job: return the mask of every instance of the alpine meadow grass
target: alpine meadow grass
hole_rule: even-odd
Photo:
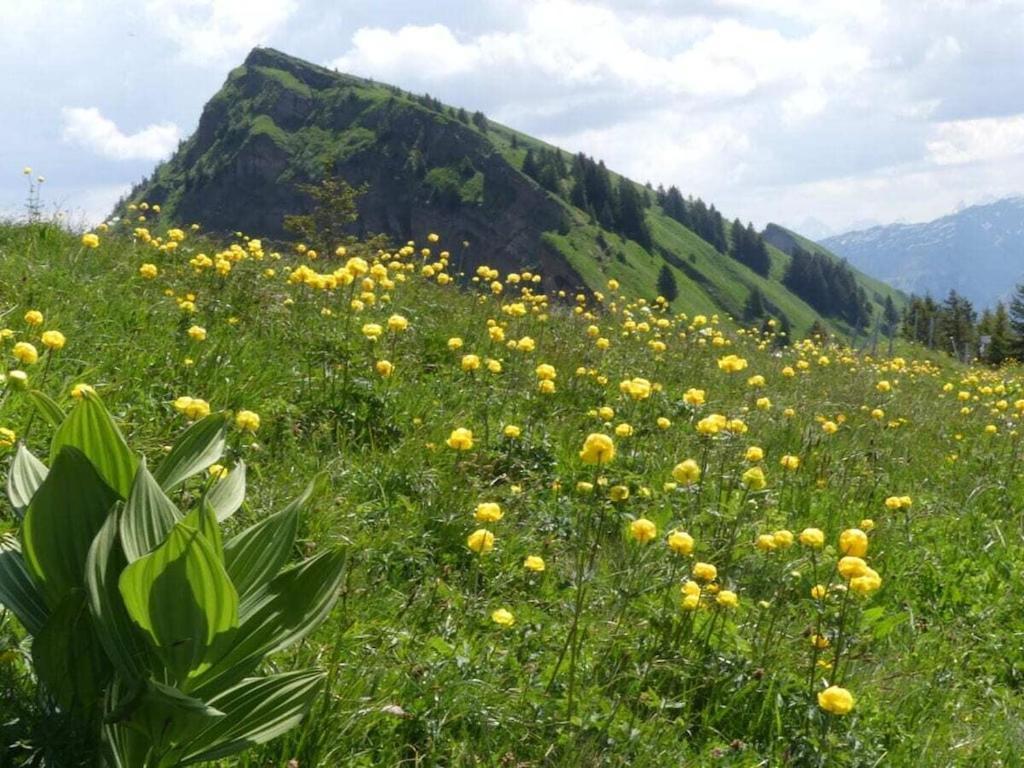
[[[10,493],[0,508],[4,553],[21,552],[28,567],[18,578],[54,612],[74,593],[79,620],[102,627],[102,611],[83,597],[70,560],[28,561],[41,536],[30,511],[45,475],[26,455],[78,464],[103,500],[93,529],[45,530],[50,554],[115,545],[105,516],[120,520],[127,567],[167,555],[165,537],[201,535],[222,543],[236,608],[208,615],[227,637],[243,631],[248,578],[231,570],[231,554],[321,474],[327,487],[312,496],[283,546],[249,564],[265,580],[344,551],[345,569],[324,576],[334,606],[317,629],[253,659],[252,673],[272,679],[320,670],[304,719],[231,758],[172,746],[181,721],[161,710],[145,722],[167,748],[157,766],[210,758],[237,766],[881,766],[1013,765],[1024,748],[1020,687],[1024,678],[1024,622],[1020,610],[1024,490],[1020,477],[1024,377],[1018,368],[969,367],[907,345],[888,358],[852,351],[823,338],[789,339],[712,314],[672,312],[662,300],[625,295],[614,282],[594,294],[543,293],[540,275],[483,268],[463,277],[449,262],[443,233],[384,250],[357,244],[327,254],[238,235],[229,243],[136,220],[78,235],[39,221],[0,226],[0,452]],[[52,725],[99,706],[110,732],[145,719],[130,695],[111,709],[99,689],[71,701],[37,643],[40,616],[13,602],[8,558],[0,569],[0,763],[11,765],[85,765],[85,733]],[[212,676],[214,627],[202,648],[187,654],[146,606],[174,593],[122,582],[124,631],[159,660],[138,674],[170,709],[216,719],[195,680]],[[136,466],[161,468],[208,418],[223,426],[223,449],[151,497],[168,501],[160,531],[124,533]],[[62,422],[86,411],[119,440],[114,463],[81,448]],[[244,472],[245,489],[232,515],[216,514],[215,490]],[[110,670],[138,660],[102,644]],[[52,593],[51,567],[70,581]],[[213,562],[215,546],[202,543],[203,562]]]

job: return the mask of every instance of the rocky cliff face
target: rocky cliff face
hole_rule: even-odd
[[[256,49],[229,77],[223,88],[205,107],[197,129],[178,154],[156,172],[152,181],[132,193],[133,197],[159,203],[179,221],[196,222],[209,231],[246,231],[272,238],[288,237],[282,226],[284,215],[305,212],[310,204],[295,185],[317,179],[327,170],[354,185],[367,184],[369,192],[360,200],[359,232],[385,232],[397,241],[420,238],[428,231],[444,232],[446,244],[469,243],[459,248],[464,270],[484,263],[504,269],[543,264],[545,275],[562,287],[576,287],[582,280],[564,260],[552,259],[540,237],[545,232],[566,229],[566,207],[508,161],[479,128],[422,104],[397,91],[318,67],[268,49]]]

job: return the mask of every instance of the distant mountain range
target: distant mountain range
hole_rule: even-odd
[[[855,267],[905,292],[943,299],[951,289],[969,298],[978,309],[992,306],[1010,295],[1016,283],[1024,279],[1024,195],[970,207],[927,223],[877,226],[826,238],[820,241],[829,250],[846,259]]]

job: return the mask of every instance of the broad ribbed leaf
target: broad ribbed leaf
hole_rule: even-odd
[[[72,446],[65,446],[58,454],[46,478],[35,494],[25,516],[21,531],[23,556],[28,570],[40,587],[48,606],[53,609],[71,589],[83,587],[86,560],[91,544],[117,500],[117,495],[103,480],[83,453]]]
[[[109,413],[96,394],[91,392],[84,394],[54,435],[51,447],[51,466],[63,447],[72,446],[81,451],[92,463],[104,481],[123,499],[128,497],[136,472],[138,461],[127,445],[124,438]]]
[[[175,524],[181,519],[181,515],[175,505],[166,495],[147,468],[144,458],[139,464],[131,491],[120,517],[120,535],[125,554],[130,563],[149,553],[161,544]]]
[[[36,635],[47,621],[48,611],[43,598],[28,572],[17,540],[11,535],[0,536],[0,604],[12,612],[31,635]]]
[[[223,456],[226,443],[226,416],[220,412],[208,416],[190,426],[178,439],[170,452],[154,471],[153,476],[165,491],[170,492],[190,477],[204,470]]]
[[[240,460],[231,469],[226,477],[215,482],[206,495],[206,502],[215,510],[217,521],[222,522],[232,516],[241,506],[245,499],[246,485],[246,468],[244,462]]]
[[[34,456],[23,443],[19,442],[9,472],[7,482],[7,495],[12,506],[19,517],[23,516],[30,503],[33,496],[46,477],[48,471],[45,465]]]
[[[284,649],[306,636],[327,617],[337,598],[343,575],[344,552],[331,550],[284,571],[263,588],[257,591],[247,605],[248,610],[227,652],[217,658],[212,666],[195,678],[191,690],[197,695],[207,698],[252,672],[265,655]]]
[[[201,503],[196,507],[185,517],[183,522],[187,525],[197,529],[205,540],[209,543],[218,560],[223,564],[224,559],[222,535],[213,509],[207,504]]]
[[[243,602],[247,595],[268,582],[277,574],[287,561],[294,545],[298,526],[299,514],[321,485],[323,476],[319,476],[307,485],[302,494],[280,511],[243,531],[225,543],[224,549],[226,569]]]
[[[53,427],[58,427],[62,424],[66,417],[60,406],[51,398],[43,392],[38,390],[30,390],[29,396],[38,413]]]
[[[323,674],[316,671],[300,671],[260,678],[248,678],[210,701],[210,705],[224,712],[224,716],[202,731],[188,744],[181,764],[185,765],[219,759],[273,739],[297,725],[307,713],[323,682]]]
[[[112,675],[112,668],[92,628],[84,591],[77,589],[68,593],[33,640],[32,647],[33,667],[38,678],[48,692],[66,712],[87,713],[100,706],[104,688]]]
[[[127,566],[120,578],[119,587],[130,617],[144,630],[179,683],[191,672],[201,672],[208,663],[207,654],[216,641],[225,642],[223,636],[237,628],[238,599],[237,594],[212,546],[197,529],[182,522],[174,526],[163,545]]]
[[[146,683],[146,690],[136,708],[132,711],[131,720],[132,727],[146,734],[158,754],[168,747],[191,737],[224,716],[222,712],[202,700],[191,697],[173,687],[149,679]],[[161,765],[171,765],[165,761]]]
[[[128,685],[116,676],[107,689],[104,702],[103,739],[103,748],[106,761],[103,768],[135,768],[146,765],[150,745],[146,736],[123,723],[129,714],[139,703],[146,690],[145,681],[136,681]]]
[[[103,645],[109,657],[122,675],[131,680],[146,677],[147,650],[144,639],[129,617],[118,587],[118,577],[128,564],[118,539],[118,515],[110,514],[89,549],[86,567],[86,580],[89,606],[98,638]]]

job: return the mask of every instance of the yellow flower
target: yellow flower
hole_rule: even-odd
[[[700,479],[700,466],[692,459],[685,459],[672,467],[672,476],[675,481],[684,485],[691,485]]]
[[[375,370],[381,377],[386,378],[390,377],[392,375],[394,368],[393,364],[387,360],[380,360],[375,363]]]
[[[523,565],[525,569],[535,572],[541,572],[545,571],[546,567],[545,561],[540,556],[530,555],[525,558]]]
[[[629,498],[630,492],[628,486],[622,485],[614,485],[609,491],[609,498],[615,502],[621,502],[625,501]]]
[[[721,590],[716,597],[716,603],[721,606],[727,608],[734,608],[738,606],[738,597],[736,593],[730,590]]]
[[[258,430],[260,426],[260,418],[258,414],[250,410],[241,410],[236,414],[235,421],[236,427],[243,431],[254,432]]]
[[[747,362],[744,358],[731,354],[720,358],[717,362],[719,369],[727,373],[732,373],[744,370],[747,366]]]
[[[609,421],[614,418],[615,413],[614,409],[609,406],[603,406],[597,409],[597,415],[604,421]]]
[[[683,397],[684,402],[689,405],[694,407],[702,405],[705,403],[706,394],[705,390],[693,388],[689,388],[684,394]]]
[[[630,535],[638,542],[644,544],[653,540],[657,535],[657,527],[653,522],[645,518],[639,518],[631,522],[630,527]]]
[[[869,518],[865,518],[859,522],[859,526],[864,532],[869,532],[875,528],[875,523],[873,519]]]
[[[44,316],[39,310],[28,310],[24,316],[24,321],[31,326],[40,326],[44,321]]]
[[[477,505],[474,516],[477,521],[491,523],[499,521],[503,518],[503,513],[498,503],[492,502],[482,502]]]
[[[763,552],[770,552],[776,550],[776,543],[774,537],[770,534],[760,534],[755,541],[755,547]]]
[[[717,568],[712,564],[701,562],[696,562],[692,569],[692,575],[696,580],[704,582],[711,582],[717,578]]]
[[[850,581],[850,589],[861,595],[866,595],[879,589],[882,585],[882,581],[878,573],[870,568],[866,568],[863,574],[853,577]]]
[[[467,547],[472,551],[478,554],[485,554],[493,551],[494,541],[494,534],[487,530],[482,528],[471,533],[467,539]]]
[[[842,554],[863,558],[866,554],[868,549],[868,536],[861,530],[856,528],[852,528],[843,531],[840,536],[839,541],[839,549]]]
[[[553,380],[557,377],[556,369],[552,365],[545,363],[536,366],[535,372],[538,379],[542,381]]]
[[[208,474],[213,478],[217,480],[223,479],[227,477],[229,473],[229,469],[218,463],[216,463],[209,466],[207,470]]]
[[[62,349],[66,343],[66,337],[59,331],[52,330],[46,331],[41,335],[42,344],[49,349],[54,351]]]
[[[763,470],[759,467],[751,467],[744,472],[741,479],[744,487],[755,491],[763,489],[766,485],[766,479]]]
[[[511,627],[515,622],[515,617],[511,612],[503,608],[492,611],[491,618],[493,622],[503,627]]]
[[[0,448],[9,448],[13,446],[16,440],[16,433],[12,430],[8,428],[0,428]]]
[[[677,529],[670,532],[667,538],[667,543],[670,549],[678,554],[686,556],[692,554],[695,543],[693,537],[689,534],[683,531]]]
[[[746,461],[753,463],[759,462],[763,460],[764,454],[763,449],[757,446],[751,446],[746,449],[745,456]]]
[[[655,421],[658,427],[663,430],[667,429],[671,426],[671,422],[668,418],[664,417],[660,417]]]
[[[827,590],[826,585],[818,584],[811,588],[810,594],[813,599],[819,600],[825,598],[827,594]]]
[[[830,714],[839,715],[844,715],[850,712],[854,708],[855,700],[851,693],[847,689],[833,685],[818,693],[817,697],[818,701],[819,707]]]
[[[508,438],[513,439],[520,437],[521,433],[521,429],[519,426],[510,424],[505,426],[503,430],[503,434]]]
[[[727,426],[728,421],[722,414],[712,414],[699,420],[696,427],[697,432],[704,436],[714,436]]]
[[[100,242],[98,236],[93,233],[85,233],[81,239],[81,244],[85,247],[93,249],[98,248]]]
[[[554,380],[545,380],[539,381],[538,386],[538,390],[543,394],[553,394],[556,390],[556,386]]]
[[[388,318],[387,325],[388,329],[394,332],[401,332],[406,330],[409,326],[409,321],[404,316],[397,314],[393,314]]]
[[[585,440],[583,447],[579,453],[580,459],[587,464],[606,464],[613,460],[615,455],[615,449],[613,441],[609,436],[599,433],[591,433]]]
[[[453,337],[448,340],[447,345],[450,350],[454,351],[460,349],[463,345],[463,340],[458,337]]]
[[[800,467],[800,458],[794,455],[786,454],[781,457],[780,464],[785,470],[794,471]]]
[[[80,383],[72,386],[71,393],[72,397],[76,399],[81,399],[87,394],[94,394],[95,390],[91,385],[84,383]]]
[[[758,397],[755,403],[756,407],[760,410],[770,410],[772,406],[771,400],[767,397]]]
[[[197,325],[192,325],[187,332],[188,336],[194,341],[200,342],[203,341],[207,338],[207,333],[206,329]]]
[[[634,431],[632,426],[627,423],[621,423],[615,426],[615,432],[616,436],[621,437],[628,437],[632,435]]]
[[[829,639],[825,636],[815,633],[810,635],[809,641],[812,646],[818,650],[822,650],[827,649],[830,645]]]
[[[159,271],[156,265],[151,263],[145,263],[140,266],[139,271],[140,276],[146,279],[153,279],[157,277]]]
[[[772,534],[776,547],[783,549],[790,547],[794,541],[794,536],[792,532],[786,529],[781,529],[776,531]]]
[[[842,577],[849,580],[850,579],[866,575],[868,571],[868,566],[862,558],[848,555],[841,558],[837,565],[837,569]]]
[[[12,352],[13,356],[21,363],[27,365],[35,364],[38,360],[38,352],[34,345],[27,342],[19,342],[14,345]]]
[[[467,451],[473,448],[474,443],[473,432],[468,429],[460,427],[452,431],[446,442],[449,447],[456,450]]]
[[[833,434],[838,431],[838,427],[836,423],[830,420],[826,420],[821,426],[822,430],[827,434]]]
[[[466,354],[461,359],[461,369],[465,372],[471,372],[479,369],[481,362],[479,356],[472,354]]]
[[[371,341],[375,341],[382,335],[383,331],[382,326],[376,323],[367,323],[362,326],[361,331],[365,338]]]
[[[823,530],[816,528],[805,528],[799,535],[799,540],[801,544],[810,548],[819,549],[824,545],[825,536]]]
[[[7,372],[6,376],[7,386],[16,389],[23,390],[27,388],[29,378],[27,373],[21,370],[13,369]],[[2,375],[0,375],[0,381],[4,381]]]

